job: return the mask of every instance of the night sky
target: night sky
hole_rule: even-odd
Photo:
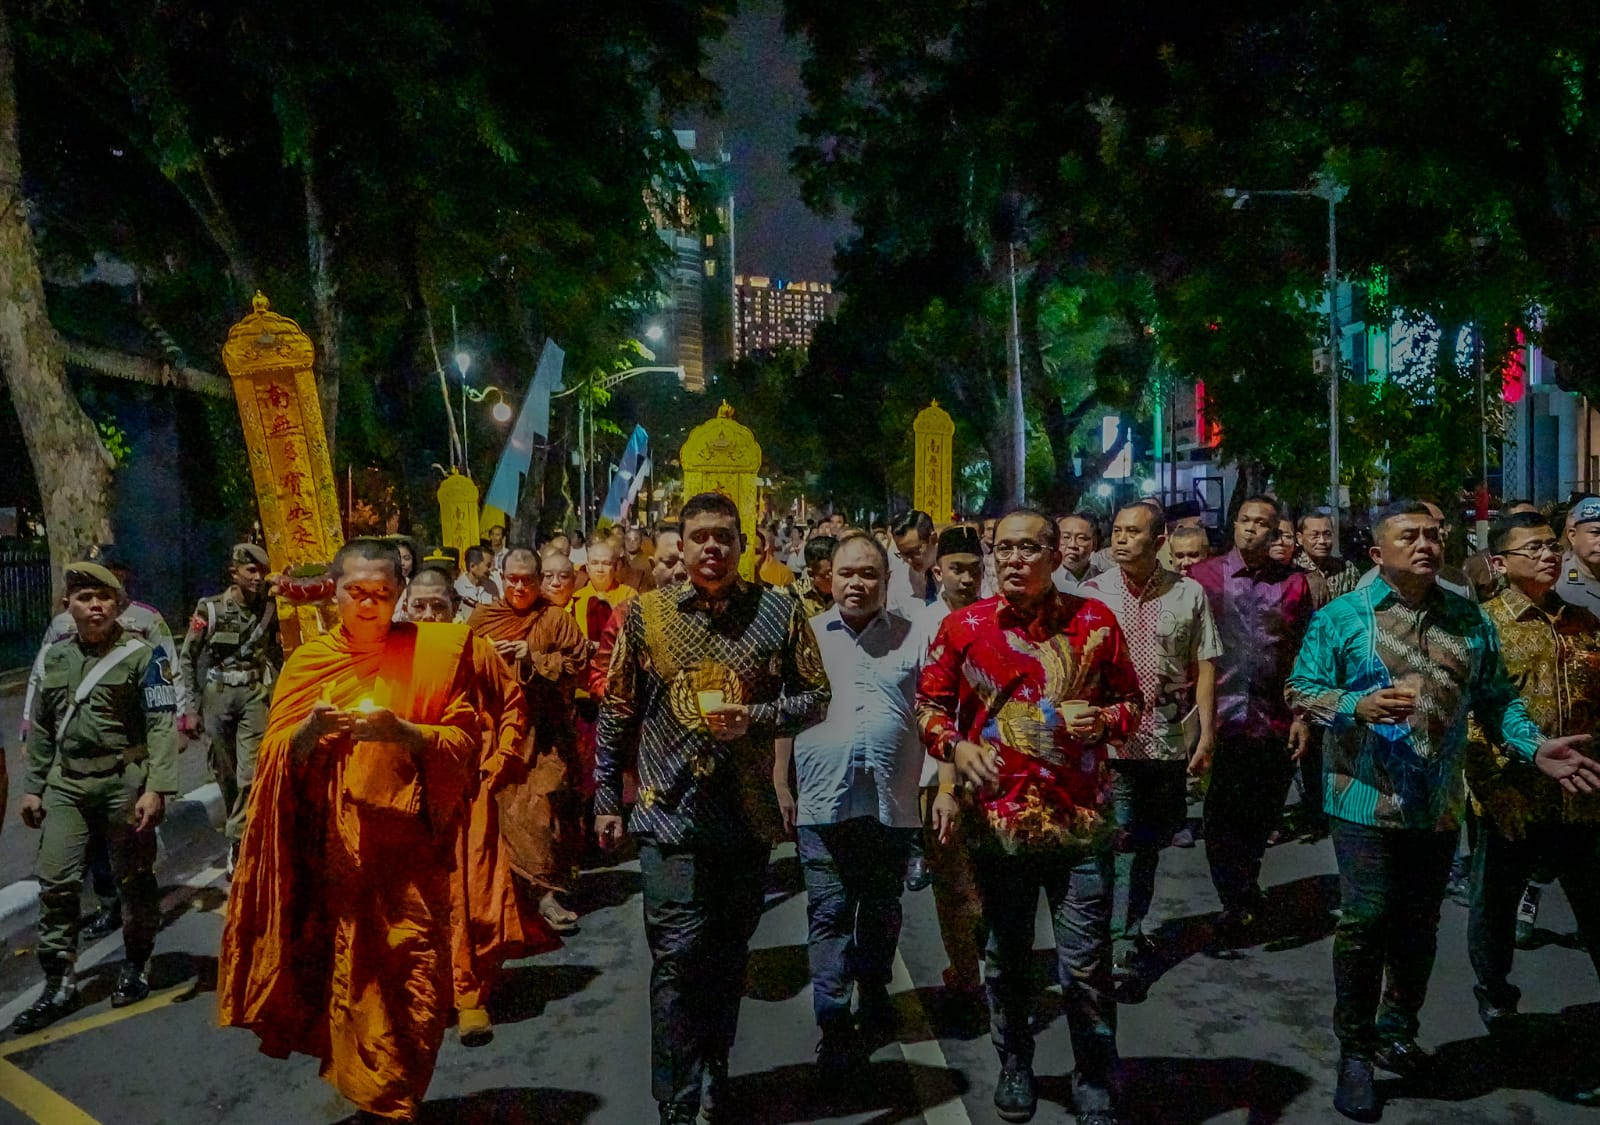
[[[710,140],[719,135],[732,158],[736,217],[736,271],[791,279],[832,280],[833,244],[849,232],[849,224],[842,216],[827,220],[808,211],[800,197],[798,183],[789,171],[789,153],[800,140],[796,124],[806,105],[800,74],[803,43],[785,38],[782,26],[782,0],[745,0],[725,39],[712,47],[710,73],[723,89],[724,115],[719,121],[699,124]]]

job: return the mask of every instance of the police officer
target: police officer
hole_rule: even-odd
[[[90,559],[111,571],[122,585],[124,591],[118,621],[126,633],[141,638],[165,658],[169,669],[177,669],[178,655],[171,631],[160,612],[147,603],[131,600],[130,580],[134,571],[127,558],[113,544],[103,544],[90,549]],[[81,928],[80,937],[93,941],[114,932],[121,924],[121,906],[103,840],[96,835],[91,840],[88,864],[90,880],[100,908]],[[48,652],[54,645],[77,635],[77,627],[70,614],[64,610],[50,622],[30,672],[23,703],[23,716],[19,741],[26,742]],[[186,707],[183,688],[178,685],[177,706],[180,714]]]
[[[1567,551],[1562,561],[1561,576],[1554,591],[1563,601],[1584,607],[1600,617],[1600,498],[1587,497],[1577,500],[1568,511],[1565,523]]]
[[[180,716],[179,729],[186,737],[197,737],[202,729],[210,741],[209,761],[226,809],[225,833],[230,842],[227,871],[232,876],[244,827],[259,745],[266,728],[273,686],[283,660],[274,598],[270,596],[267,578],[269,563],[265,551],[255,544],[241,543],[232,547],[228,572],[230,584],[224,593],[201,599],[189,624],[180,659],[181,680],[188,688],[189,709]]]
[[[38,953],[46,982],[41,998],[16,1018],[11,1030],[21,1033],[41,1028],[70,1011],[77,1003],[75,969],[81,888],[90,835],[103,834],[122,900],[124,959],[112,996],[112,1006],[121,1007],[148,996],[147,965],[160,923],[158,889],[152,870],[157,847],[155,830],[177,788],[176,694],[171,670],[164,658],[143,639],[129,634],[117,620],[124,591],[117,577],[96,562],[72,563],[65,572],[66,606],[78,629],[47,652],[34,720],[27,743],[21,817],[28,827],[42,830],[35,873],[41,887]]]

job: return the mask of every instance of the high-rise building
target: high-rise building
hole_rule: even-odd
[[[671,261],[663,279],[658,310],[648,317],[662,328],[661,339],[650,344],[661,362],[684,367],[684,388],[698,392],[706,389],[708,375],[733,354],[733,311],[732,287],[734,218],[729,155],[719,148],[701,155],[695,130],[675,130],[676,143],[693,157],[697,173],[708,186],[710,197],[716,201],[713,213],[694,219],[685,204],[676,214],[657,214],[658,234],[671,252]]]
[[[831,284],[825,282],[791,281],[763,276],[736,275],[733,281],[735,309],[734,355],[736,359],[755,353],[787,348],[805,349],[809,347],[817,325],[831,317],[835,309],[835,298]]]

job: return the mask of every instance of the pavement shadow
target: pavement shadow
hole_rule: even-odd
[[[769,911],[802,893],[804,889],[803,873],[797,856],[781,856],[770,863],[765,874],[763,911]]]
[[[969,1041],[988,1036],[989,1028],[989,1013],[983,993],[956,993],[939,986],[924,986],[892,996],[899,1018],[897,1039],[902,1042],[915,1042],[929,1039]],[[906,1011],[913,1003],[919,1006],[926,1019],[926,1033],[918,1029],[916,1022],[907,1018]]]
[[[819,1072],[819,1067],[809,1063],[792,1064],[757,1073],[733,1076],[729,1080],[727,1103],[731,1119],[746,1125],[797,1125],[822,1119],[871,1114],[872,1125],[891,1125],[924,1120],[924,1108],[962,1096],[969,1086],[963,1074],[951,1068],[938,1068],[896,1060],[874,1061],[850,1075]]]
[[[1445,1101],[1468,1101],[1502,1089],[1538,1091],[1560,1100],[1570,1100],[1575,1093],[1600,1086],[1600,1057],[1593,1051],[1594,1029],[1600,1026],[1600,1002],[1566,1008],[1558,1013],[1524,1013],[1508,1020],[1504,1032],[1440,1045],[1425,1075],[1379,1083],[1381,1092]]]
[[[1523,950],[1533,950],[1552,945],[1568,949],[1583,950],[1585,946],[1581,936],[1575,932],[1564,933],[1550,930],[1543,927],[1536,927],[1527,942],[1517,947]]]
[[[587,870],[581,874],[569,899],[570,905],[581,914],[589,914],[603,909],[621,906],[640,893],[642,889],[642,877],[638,871],[620,867]]]
[[[456,1097],[430,1100],[422,1104],[417,1118],[419,1125],[455,1125],[460,1122],[478,1122],[495,1125],[579,1125],[590,1120],[603,1103],[600,1097],[590,1092],[534,1087],[503,1087]],[[351,1122],[359,1119],[359,1115],[344,1121]]]
[[[1129,1125],[1196,1125],[1242,1109],[1249,1125],[1269,1125],[1282,1119],[1290,1105],[1312,1085],[1311,1079],[1297,1070],[1277,1063],[1240,1057],[1199,1058],[1142,1056],[1122,1059],[1117,1080],[1123,1119]],[[1069,1075],[1039,1078],[1040,1096],[1070,1108],[1072,1101]]]
[[[807,944],[799,944],[754,948],[750,950],[744,995],[750,999],[772,1002],[781,1002],[795,997],[811,983]]]
[[[550,1002],[580,993],[600,976],[600,969],[586,965],[532,964],[505,969],[500,983],[491,994],[489,1004],[492,1021],[498,1025],[520,1023],[540,1016]]]

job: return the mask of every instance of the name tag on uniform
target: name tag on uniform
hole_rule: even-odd
[[[241,637],[239,631],[222,631],[218,630],[211,638],[214,643],[222,645],[229,645],[236,646],[240,644]]]

